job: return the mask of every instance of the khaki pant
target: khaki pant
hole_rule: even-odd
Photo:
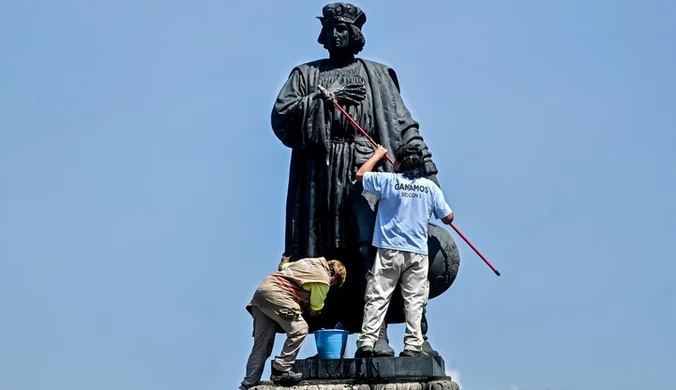
[[[375,260],[372,270],[367,274],[367,284],[365,298],[364,318],[361,333],[358,339],[358,346],[369,346],[373,347],[378,337],[378,332],[384,321],[391,298],[395,288],[399,283],[404,303],[406,327],[404,342],[406,350],[421,351],[423,343],[421,324],[424,306],[427,301],[429,288],[428,275],[428,256],[410,252],[379,248]]]
[[[298,353],[309,331],[308,325],[300,314],[290,309],[279,308],[275,309],[261,306],[252,306],[254,344],[246,365],[246,375],[239,389],[247,389],[253,386],[258,385],[265,367],[265,363],[272,353],[276,332],[278,325],[286,332],[287,337],[282,349],[281,354],[274,359],[273,364],[274,368],[281,371],[288,371],[294,364]]]

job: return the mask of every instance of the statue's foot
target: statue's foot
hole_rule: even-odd
[[[423,351],[429,356],[439,356],[439,353],[435,350],[432,347],[428,340],[426,339],[423,343]]]
[[[389,344],[389,340],[387,336],[387,324],[383,324],[380,329],[378,339],[375,344],[373,350],[374,356],[381,357],[391,357],[395,355],[395,351],[393,349]]]
[[[381,357],[390,357],[394,356],[395,352],[392,347],[388,344],[388,341],[381,338],[379,338],[375,344],[374,347],[374,356]]]
[[[421,323],[421,329],[423,336],[423,351],[429,356],[439,356],[439,353],[435,350],[434,350],[429,342],[427,334],[428,330],[428,324],[426,316],[426,307],[425,307],[422,318]]]

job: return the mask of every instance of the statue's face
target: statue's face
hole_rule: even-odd
[[[325,27],[325,31],[326,37],[325,36],[326,41],[329,51],[339,49],[346,49],[349,45],[349,29],[346,23],[337,23],[335,25]]]

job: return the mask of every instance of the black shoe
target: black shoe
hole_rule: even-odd
[[[303,374],[292,371],[294,370],[282,371],[278,370],[273,367],[271,369],[271,375],[270,380],[275,383],[282,382],[296,382],[302,380]]]
[[[428,354],[426,352],[422,351],[416,351],[408,350],[404,350],[398,355],[401,357],[421,357],[428,356]]]
[[[363,347],[359,347],[355,353],[354,357],[357,358],[362,358],[373,357],[374,355],[373,347],[369,346],[361,346]]]

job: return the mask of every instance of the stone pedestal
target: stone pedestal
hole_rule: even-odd
[[[445,364],[442,356],[427,356],[423,357],[385,357],[363,358],[329,359],[318,359],[318,358],[298,360],[294,367],[294,371],[302,373],[305,379],[352,379],[365,381],[395,379],[438,378],[445,376]]]
[[[296,385],[290,385],[286,386],[276,385],[270,382],[263,382],[259,385],[251,388],[251,390],[349,390],[459,390],[458,384],[452,381],[450,377],[427,381],[409,381],[378,383],[356,383],[349,381],[326,381],[316,380],[302,381]]]
[[[387,357],[347,359],[322,359],[314,358],[298,360],[294,366],[294,371],[303,373],[303,380],[298,383],[279,385],[268,382],[263,382],[250,390],[409,390],[459,390],[459,386],[445,372],[445,364],[441,356],[429,356],[427,357]]]

